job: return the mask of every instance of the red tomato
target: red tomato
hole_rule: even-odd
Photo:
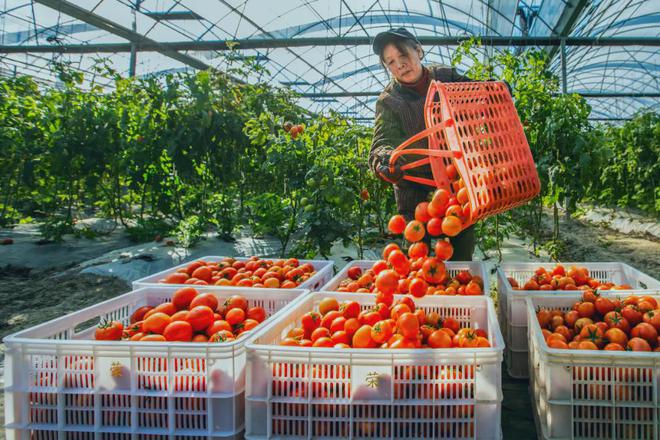
[[[413,220],[409,222],[404,231],[404,236],[406,240],[412,243],[421,241],[425,234],[425,230],[424,225],[421,221]]]
[[[142,306],[137,309],[131,314],[130,319],[130,323],[132,324],[143,320],[146,313],[153,309],[153,307],[149,306]]]
[[[371,337],[376,343],[381,344],[385,342],[393,335],[394,329],[390,320],[381,320],[376,322],[371,329]]]
[[[210,337],[214,334],[222,330],[231,331],[229,332],[233,331],[231,326],[227,321],[223,320],[215,320],[206,330],[205,332],[208,337]]]
[[[408,256],[412,259],[422,258],[427,256],[429,251],[428,246],[423,242],[419,242],[412,244],[408,250]]]
[[[321,319],[322,321],[321,315],[317,312],[312,311],[304,314],[301,321],[303,329],[310,334],[321,325]]]
[[[396,324],[399,333],[406,338],[415,338],[419,331],[419,322],[418,317],[411,313],[404,313],[397,319]]]
[[[423,280],[425,279],[415,277],[410,283],[409,288],[409,293],[415,297],[420,298],[425,296],[427,292],[428,286],[427,282]]]
[[[423,277],[425,281],[433,284],[437,284],[441,282],[444,277],[446,273],[445,267],[444,263],[440,260],[436,258],[431,257],[426,259],[422,266]]]
[[[329,337],[321,337],[314,341],[312,346],[315,347],[333,347],[335,344],[331,338]]]
[[[189,308],[192,309],[198,306],[204,305],[210,308],[215,311],[218,307],[218,300],[216,296],[212,293],[206,292],[207,293],[202,293],[194,297],[190,303]]]
[[[324,315],[321,321],[321,326],[329,329],[332,323],[336,318],[341,317],[343,316],[341,312],[337,310],[334,310],[330,311]]]
[[[171,317],[164,313],[160,312],[156,312],[150,316],[145,319],[142,326],[142,331],[146,333],[153,333],[162,334],[165,328],[171,321]]]
[[[230,310],[225,314],[225,320],[233,327],[243,322],[246,318],[246,314],[243,309],[238,308],[234,308]]]
[[[257,306],[248,309],[247,314],[246,313],[247,318],[252,319],[260,323],[264,321],[266,318],[266,312],[263,307]]]
[[[348,335],[344,330],[334,332],[331,336],[331,338],[334,344],[344,344],[349,345],[351,341],[351,339]]]
[[[359,329],[361,325],[358,319],[356,318],[351,318],[346,321],[346,322],[344,326],[344,330],[348,336],[348,337],[352,339],[354,333]]]
[[[154,309],[150,311],[145,314],[145,318],[156,312],[159,312],[164,313],[171,316],[172,315],[177,312],[177,308],[170,302],[164,302],[155,307]]]
[[[403,233],[406,226],[406,222],[405,218],[401,215],[395,215],[389,220],[388,224],[388,228],[391,233],[399,235]]]
[[[231,342],[235,340],[234,334],[231,332],[226,330],[222,330],[220,331],[215,333],[209,338],[209,342],[212,343],[216,343]]]
[[[170,284],[184,284],[189,278],[188,274],[184,273],[177,273],[179,272],[168,275],[165,279],[164,282]]]
[[[242,322],[236,325],[235,328],[239,335],[240,334],[241,334],[251,330],[255,328],[260,324],[255,320],[247,318]]]
[[[243,297],[239,295],[234,295],[225,300],[224,305],[225,312],[230,310],[234,308],[239,308],[247,312],[248,306],[247,300]]]
[[[339,303],[337,299],[333,297],[324,297],[320,302],[318,307],[320,312],[324,317],[328,313],[332,311],[339,311]]]
[[[427,202],[420,202],[416,207],[415,211],[414,216],[416,220],[422,223],[424,223],[428,222],[431,218],[427,210],[429,203]]]
[[[95,340],[121,340],[123,333],[124,328],[122,323],[118,321],[103,321],[99,323],[95,331]]]
[[[344,330],[345,322],[346,322],[346,318],[342,316],[338,316],[340,317],[335,318],[332,322],[329,329],[331,333],[334,333],[341,330]]]
[[[652,351],[651,347],[648,342],[644,339],[638,337],[634,337],[629,340],[627,344],[627,348],[633,351]]]
[[[395,293],[398,285],[398,275],[394,271],[390,270],[383,270],[377,275],[375,284],[377,289],[381,292],[386,293]]]
[[[186,315],[187,317],[188,311],[186,310],[180,310],[171,316],[171,320],[172,322],[177,321],[185,321]]]
[[[480,286],[476,282],[472,281],[470,281],[467,285],[465,289],[465,294],[468,295],[481,295],[484,293],[483,292]]]
[[[320,338],[326,337],[330,337],[331,335],[330,331],[328,328],[324,327],[319,327],[311,333],[311,337],[310,338],[312,342],[313,342]]]
[[[636,305],[629,304],[622,308],[621,315],[629,322],[630,326],[634,326],[643,321],[643,314],[638,310]]]
[[[658,331],[660,331],[660,309],[655,309],[657,310],[652,310],[645,313],[643,317],[643,321],[646,323],[650,324]]]
[[[362,269],[360,267],[354,266],[348,269],[347,273],[348,277],[354,280],[356,280],[360,277],[362,273]]]
[[[372,329],[370,325],[362,325],[354,334],[352,340],[352,348],[374,348],[376,345],[375,341],[372,339],[371,334]]]
[[[408,259],[402,251],[398,250],[393,250],[389,255],[387,259],[388,263],[395,269],[401,268],[408,263]]]
[[[386,261],[388,258],[390,253],[397,250],[400,250],[400,247],[395,243],[388,243],[383,250],[383,257]],[[375,271],[375,266],[374,269]]]
[[[205,266],[197,268],[192,274],[191,277],[194,278],[205,281],[205,282],[210,283],[213,275],[211,269]]]
[[[426,228],[429,235],[434,236],[432,237],[438,236],[442,234],[442,221],[440,218],[434,217],[428,221]]]
[[[193,334],[193,330],[191,324],[185,321],[175,321],[167,325],[163,331],[163,335],[167,341],[173,341],[190,342],[192,338]]]
[[[432,198],[432,203],[434,203],[440,206],[444,206],[449,204],[450,197],[451,195],[446,189],[442,188],[437,190],[436,190]]]
[[[655,327],[648,323],[641,322],[634,327],[631,331],[630,334],[632,338],[641,338],[647,341],[650,345],[654,345],[657,341],[658,336],[658,332]]]
[[[353,318],[357,318],[360,312],[360,306],[358,302],[354,301],[350,301],[343,303],[340,307],[339,311],[343,314],[343,317],[347,319]]]
[[[374,275],[377,275],[384,270],[388,269],[387,262],[383,260],[379,260],[373,265],[372,269],[374,273]]]
[[[453,247],[449,241],[443,240],[438,240],[435,246],[435,253],[437,258],[444,261],[449,260],[453,254]]]
[[[204,330],[213,323],[214,317],[214,313],[212,309],[207,306],[197,306],[189,311],[186,317],[186,321],[190,323],[192,327],[194,332],[199,332]]]
[[[448,333],[440,330],[434,330],[431,334],[428,339],[428,345],[432,348],[450,348],[452,343],[451,338]]]
[[[177,309],[177,310],[188,309],[191,302],[198,294],[198,291],[194,288],[190,287],[186,287],[178,290],[173,294],[171,301]]]
[[[451,215],[447,215],[443,220],[441,225],[442,229],[442,232],[446,235],[450,237],[454,237],[460,233],[463,227],[462,221],[456,216]]]
[[[448,317],[441,321],[441,327],[444,327],[449,329],[456,333],[459,331],[460,326],[457,320],[451,317]]]
[[[165,342],[166,340],[164,336],[160,334],[147,334],[140,339],[140,341],[162,342]]]

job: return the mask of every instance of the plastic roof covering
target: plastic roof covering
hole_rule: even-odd
[[[529,17],[527,31],[529,36],[552,36],[567,0],[425,0],[405,1],[383,0],[143,0],[135,14],[137,32],[159,42],[261,38],[331,37],[344,36],[375,36],[378,32],[393,27],[405,26],[419,36],[521,36],[523,32],[519,11]],[[241,54],[254,57],[270,71],[266,76],[258,77],[254,74],[250,81],[264,80],[289,87],[302,93],[320,93],[380,91],[390,80],[369,46],[346,45],[242,50]],[[660,64],[660,48],[650,46],[602,47],[568,46],[567,51],[567,91],[572,92],[607,93],[659,93],[658,72]],[[0,45],[127,43],[124,39],[33,1],[21,0],[0,0]],[[570,36],[608,37],[613,36],[637,36],[656,37],[660,36],[660,0],[589,0],[573,26]],[[48,67],[52,59],[68,60],[77,68],[88,73],[86,79],[105,84],[106,80],[95,75],[91,68],[96,57],[109,58],[120,73],[128,75],[130,54],[72,54],[29,53],[25,54],[0,54],[0,75],[30,74],[47,82],[56,82]],[[300,98],[300,104],[315,113],[333,109],[368,122],[372,118],[376,96],[340,97]],[[613,119],[629,118],[641,108],[659,109],[660,99],[647,97],[587,98],[593,109],[592,118]],[[135,0],[78,0],[70,2],[130,29],[133,22]],[[149,75],[188,70],[193,68],[156,52],[138,53],[136,75]],[[426,63],[449,64],[453,46],[425,46]],[[186,53],[220,70],[227,68],[226,61],[216,51],[190,51]],[[148,12],[193,12],[201,18],[190,20],[154,20]],[[558,75],[562,71],[557,49],[551,67]],[[484,48],[484,55],[498,49]],[[464,64],[459,71],[469,68]]]

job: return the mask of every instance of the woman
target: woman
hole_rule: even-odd
[[[414,218],[414,210],[418,203],[427,200],[433,188],[404,180],[401,165],[419,158],[419,156],[403,156],[399,159],[393,173],[389,168],[389,161],[393,150],[407,139],[425,129],[424,116],[424,105],[428,88],[432,79],[444,82],[462,82],[471,80],[456,73],[455,69],[439,65],[423,66],[422,61],[424,54],[421,44],[411,33],[403,28],[389,30],[378,34],[373,44],[374,53],[380,57],[381,64],[389,71],[392,79],[378,98],[376,106],[374,133],[369,160],[370,167],[379,178],[393,184],[398,212],[408,220]],[[474,227],[469,227],[450,240],[454,248],[452,261],[471,261],[475,245]],[[408,171],[409,175],[432,178],[429,165]],[[416,144],[409,148],[428,148],[426,141],[422,145]]]

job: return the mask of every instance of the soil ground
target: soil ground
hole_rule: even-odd
[[[0,270],[0,302],[3,306],[0,310],[0,339],[9,334],[70,313],[108,299],[130,290],[130,286],[123,281],[113,277],[107,277],[89,274],[73,274],[61,275],[60,271],[54,270],[42,271],[9,267]]]
[[[588,223],[578,220],[562,218],[559,223],[560,235],[566,244],[566,248],[561,256],[563,261],[620,262],[626,263],[656,279],[660,279],[660,240],[654,236],[626,234],[598,225]],[[547,217],[546,226],[549,231],[551,218]]]

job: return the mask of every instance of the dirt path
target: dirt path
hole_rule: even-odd
[[[641,237],[623,233],[617,231],[578,220],[561,218],[560,223],[560,236],[567,245],[560,258],[565,261],[606,262],[613,262],[618,261],[626,263],[657,279],[660,279],[660,241],[650,236]],[[551,217],[547,217],[544,221],[547,232],[551,231]]]
[[[24,269],[8,268],[0,269],[0,314],[0,338],[20,330],[89,306],[130,290],[130,286],[117,278],[86,274],[75,274],[62,276],[56,271],[43,271]]]

